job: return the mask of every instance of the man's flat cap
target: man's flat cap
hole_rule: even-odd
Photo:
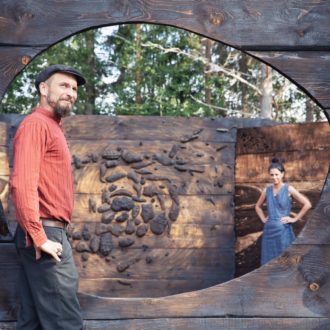
[[[72,75],[76,78],[78,86],[82,85],[86,83],[86,81],[84,77],[80,72],[73,68],[69,66],[61,64],[56,64],[48,67],[39,73],[35,81],[35,86],[39,91],[39,85],[40,83],[45,81],[54,74],[60,72],[66,73]]]

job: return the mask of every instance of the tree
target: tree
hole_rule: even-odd
[[[245,117],[263,117],[286,122],[301,121],[305,114],[310,112],[306,96],[280,74],[250,56],[230,47],[186,31],[167,26],[142,24],[131,24],[112,28],[111,33],[105,34],[105,29],[91,30],[74,36],[50,48],[31,63],[20,77],[15,80],[3,101],[0,112],[28,113],[36,101],[33,85],[34,76],[39,70],[49,64],[64,63],[71,65],[83,72],[87,79],[87,84],[79,90],[79,97],[74,111],[78,114],[141,115],[218,117],[232,116]],[[322,111],[315,106],[314,119],[322,118]]]
[[[261,84],[262,86],[261,91],[262,89],[262,94],[260,104],[261,102],[261,108],[260,117],[262,118],[271,119],[272,117],[272,94],[273,90],[272,85],[272,69],[268,66],[264,64],[261,64],[261,75],[262,79]]]

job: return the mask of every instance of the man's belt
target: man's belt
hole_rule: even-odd
[[[53,227],[57,228],[66,229],[66,228],[68,224],[67,222],[55,219],[47,218],[40,218],[42,222],[43,226],[49,227]]]

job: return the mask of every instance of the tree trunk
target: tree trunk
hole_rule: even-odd
[[[136,49],[136,62],[135,81],[136,85],[135,90],[135,100],[136,104],[142,104],[141,85],[142,78],[141,75],[141,64],[140,66],[141,58],[141,25],[137,23],[136,28],[136,35],[135,39]]]
[[[306,122],[313,122],[314,116],[314,105],[311,99],[307,98],[306,101],[306,116],[305,118]]]
[[[94,80],[96,76],[97,78],[96,66],[95,43],[95,32],[94,30],[90,30],[84,33],[85,37],[86,45],[87,49],[89,49],[89,55],[87,58],[87,63],[90,70],[90,74],[91,80],[90,78],[87,85],[86,83],[86,90],[87,100],[85,109],[84,113],[88,115],[91,115],[95,113],[95,108],[96,90]]]
[[[248,104],[248,89],[246,84],[242,83],[240,84],[241,94],[242,116],[243,117],[247,117],[248,111],[249,113]],[[243,53],[242,52],[239,62],[239,70],[241,73],[242,74],[246,74],[248,71],[248,63],[247,63],[249,59],[247,55]],[[242,77],[246,79],[246,77],[244,76]]]
[[[210,85],[210,79],[211,75],[210,70],[210,65],[205,65],[204,68],[204,91],[205,97],[204,102],[207,104],[212,104],[212,95]],[[212,56],[212,49],[213,41],[209,39],[205,38],[203,43],[204,49],[204,55],[206,59],[209,63],[212,61],[211,54]]]
[[[271,119],[272,117],[272,94],[273,90],[272,85],[272,72],[270,67],[265,64],[262,63],[261,66],[262,84],[261,88],[262,92],[261,100],[260,105],[261,103],[261,110],[260,117],[263,118]]]

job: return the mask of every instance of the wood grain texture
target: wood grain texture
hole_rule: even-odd
[[[85,319],[96,320],[106,320],[128,318],[156,318],[199,317],[223,317],[230,315],[234,317],[275,317],[279,318],[292,317],[326,317],[329,313],[329,297],[330,283],[327,275],[330,271],[330,251],[328,247],[319,245],[300,245],[292,245],[284,255],[252,273],[233,281],[202,290],[161,298],[122,298],[118,299],[108,298],[83,293],[79,294]],[[15,247],[11,244],[0,244],[6,258],[0,258],[2,278],[7,280],[0,282],[2,298],[0,301],[1,321],[15,320],[16,311],[15,282],[18,268]]]
[[[247,154],[236,157],[236,183],[257,182],[265,182],[269,181],[268,167],[271,162],[271,159],[275,156],[283,160],[286,171],[286,175],[285,180],[289,181],[325,181],[328,172],[330,155],[330,149],[321,150],[284,152],[279,152],[275,151],[265,154]],[[314,162],[316,158],[318,162]]]
[[[2,45],[2,41],[0,41],[0,101],[5,93],[7,88],[16,75],[18,75],[30,61],[34,57],[42,51],[43,47],[23,47],[25,46],[17,47],[7,47]],[[13,28],[7,30],[3,28],[3,17],[0,13],[0,29],[1,33],[9,35],[8,31],[13,31]],[[0,6],[2,6],[1,2]]]
[[[291,80],[297,83],[301,88],[304,91],[320,105],[324,108],[330,108],[330,102],[329,92],[330,84],[330,79],[327,73],[330,69],[330,56],[329,52],[316,51],[302,52],[296,51],[298,52],[250,52],[248,53],[260,59],[275,68]]]
[[[303,88],[323,107],[327,107],[326,115],[330,119],[329,105],[328,56],[330,35],[328,25],[330,4],[326,1],[295,0],[265,1],[181,1],[85,1],[78,4],[74,1],[49,1],[36,4],[31,1],[1,0],[0,35],[0,98],[13,77],[20,72],[29,59],[50,45],[79,31],[97,26],[130,22],[141,22],[167,24],[187,29],[243,49],[253,51],[286,51],[278,56],[273,53],[263,53],[264,58]],[[140,325],[148,327],[150,320],[158,317],[157,329],[195,328],[204,329],[221,328],[227,329],[266,328],[329,329],[329,262],[330,258],[328,245],[329,239],[329,204],[330,176],[328,176],[321,199],[299,238],[286,254],[252,273],[228,283],[203,290],[159,299],[108,299],[86,294],[80,295],[85,318],[99,320],[89,324],[91,329],[108,327],[110,318],[113,325],[130,329]],[[6,259],[0,259],[2,276],[7,280],[1,282],[0,319],[4,321],[14,320],[16,304],[13,281],[18,272],[14,263],[7,271],[8,257],[15,263],[12,245],[0,244]],[[1,323],[4,329],[12,324]],[[124,317],[131,320],[117,320]]]
[[[297,318],[299,319],[284,318],[280,319],[276,318],[226,318],[177,318],[173,319],[169,318],[154,319],[156,318],[144,319],[110,320],[102,321],[98,320],[94,321],[89,320],[85,320],[83,330],[134,330],[138,329],[163,330],[175,330],[179,329],[202,330],[263,330],[267,329],[272,330],[282,329],[289,330],[327,330],[330,325],[330,318]],[[3,330],[15,330],[15,322],[0,322],[0,328]]]
[[[118,300],[106,299],[89,295],[81,294],[80,299],[82,306],[88,306],[85,318],[110,319],[124,314],[132,318],[149,317],[159,318],[166,317],[188,317],[193,315],[197,317],[219,317],[229,315],[236,317],[242,316],[287,317],[326,317],[329,313],[329,279],[326,275],[329,271],[329,248],[321,246],[295,245],[290,247],[283,257],[279,258],[259,269],[236,280],[199,291],[161,298],[155,300],[151,299]],[[314,283],[321,283],[317,291],[310,290],[310,285]]]
[[[2,8],[0,42],[3,46],[0,52],[3,58],[7,57],[6,63],[10,63],[9,67],[15,66],[9,69],[7,64],[1,78],[0,92],[2,97],[11,80],[33,57],[51,45],[69,36],[85,29],[114,24],[143,22],[165,24],[174,26],[204,35],[244,50],[285,50],[285,53],[273,55],[254,54],[277,68],[297,83],[311,95],[320,105],[329,106],[327,87],[329,83],[326,73],[329,65],[327,51],[330,35],[326,26],[330,4],[300,0],[298,6],[294,0],[288,1],[282,0],[275,3],[270,0],[264,1],[257,5],[251,1],[224,1],[220,4],[214,1],[196,2],[197,1],[173,2],[157,1],[156,3],[144,1],[135,2],[98,0],[92,3],[85,1],[78,6],[74,2],[66,1],[55,7],[53,1],[36,5],[29,2],[25,2],[2,0],[0,4]],[[304,50],[315,50],[314,55],[309,52],[300,52]],[[17,46],[9,47],[9,57],[6,45]],[[5,79],[9,71],[9,80]],[[286,53],[291,50],[298,52]],[[53,29],[54,24],[57,28]],[[60,19],[61,23],[58,29]]]
[[[328,122],[315,122],[313,123],[287,124],[273,126],[269,126],[250,128],[242,128],[238,129],[237,136],[236,153],[237,155],[250,154],[259,154],[273,152],[306,151],[309,150],[322,150],[330,148],[330,130]]]
[[[320,199],[315,209],[312,213],[308,220],[307,224],[302,232],[296,241],[297,244],[303,243],[304,244],[330,244],[330,207],[329,203],[330,199],[330,173],[329,171],[327,179],[323,187],[322,194]]]
[[[248,319],[240,318],[185,318],[172,319],[167,318],[163,319],[126,320],[108,321],[86,321],[84,324],[84,330],[108,330],[112,329],[121,330],[146,329],[155,330],[175,330],[179,329],[200,330],[263,330],[267,329],[272,330],[282,329],[289,330],[325,330],[329,328],[330,324],[330,320],[327,318],[319,318],[321,319],[309,318],[294,319],[286,318],[281,319],[271,318],[252,318]]]
[[[220,283],[232,279],[234,270],[232,258],[234,258],[233,249],[226,248],[204,249],[159,249],[150,247],[149,249],[114,249],[111,253],[109,261],[98,257],[97,255],[91,255],[87,262],[82,261],[80,257],[76,255],[75,259],[77,266],[80,270],[80,279],[114,279],[119,278],[123,279],[141,281],[153,279],[157,279],[167,281],[170,286],[171,280],[180,280],[189,282],[191,280],[204,280],[205,284],[210,280],[214,285],[216,280]],[[121,273],[116,270],[116,266],[124,262],[128,262],[131,266]],[[144,287],[140,296],[148,296],[147,287]],[[149,264],[146,261],[146,256],[153,257],[153,262]],[[114,291],[110,297],[124,297]],[[181,288],[177,287],[178,291]]]
[[[236,130],[240,121],[236,119],[229,119],[225,121],[206,118],[186,118],[170,117],[162,118],[164,117],[128,116],[118,116],[112,117],[103,115],[95,116],[86,116],[78,115],[65,118],[63,125],[67,138],[71,140],[88,140],[90,141],[104,139],[113,140],[152,141],[154,140],[179,142],[187,136],[197,135],[193,140],[208,142],[234,142],[236,138]],[[219,132],[216,128],[224,128]],[[149,124],[152,119],[152,125]]]
[[[273,47],[289,46],[294,47],[328,46],[330,38],[327,26],[330,7],[328,3],[304,0],[299,2],[299,7],[294,0],[286,1],[282,0],[275,2],[269,0],[258,3],[251,1],[242,2],[238,0],[217,2],[213,1],[198,2],[194,1],[158,1],[154,2],[146,1],[121,1],[109,0],[83,1],[77,6],[76,2],[68,1],[61,2],[56,7],[54,1],[43,2],[37,5],[32,2],[1,0],[2,14],[0,39],[3,43],[14,44],[36,45],[54,43],[66,36],[76,33],[86,28],[128,22],[144,22],[165,24],[180,27],[215,38],[221,35],[224,42],[246,48],[266,46]],[[62,27],[54,30],[52,26]],[[13,33],[4,33],[9,30]],[[259,33],[255,34],[256,29]]]

